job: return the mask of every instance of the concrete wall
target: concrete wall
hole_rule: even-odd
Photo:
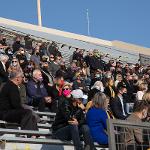
[[[112,41],[112,46],[116,47],[120,49],[123,49],[129,52],[135,52],[147,55],[150,55],[150,48],[148,48],[136,45],[127,43],[120,41],[119,41],[115,40],[117,41]]]

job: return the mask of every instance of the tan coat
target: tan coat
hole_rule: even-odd
[[[143,143],[143,133],[142,129],[138,128],[126,128],[125,131],[126,129],[125,139],[125,143],[128,144],[133,144],[137,142],[139,143]],[[127,119],[127,121],[131,122],[140,123],[142,122],[140,118],[138,118],[134,113],[130,115]]]

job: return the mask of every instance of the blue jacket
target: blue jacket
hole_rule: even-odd
[[[108,144],[108,136],[105,131],[107,129],[107,125],[106,121],[108,118],[106,111],[102,109],[93,107],[92,108],[91,107],[87,113],[86,117],[87,123],[90,129],[91,134],[94,141],[95,142],[96,142],[100,144]]]
[[[29,103],[32,99],[40,99],[45,97],[49,95],[48,94],[47,91],[43,83],[42,82],[40,83],[35,82],[34,80],[30,80],[29,82],[28,80],[27,87],[27,95],[29,99]]]

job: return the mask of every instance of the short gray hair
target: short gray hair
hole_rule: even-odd
[[[35,77],[38,72],[42,72],[41,71],[40,69],[36,69],[33,71],[33,75],[31,76]]]
[[[8,60],[10,58],[8,56],[4,54],[0,54],[0,61]]]
[[[24,75],[22,71],[17,72],[19,71],[11,71],[9,74],[9,79],[14,79],[14,78],[22,76],[23,78]]]

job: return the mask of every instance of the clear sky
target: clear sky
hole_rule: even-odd
[[[41,0],[43,26],[58,29],[75,33],[80,34],[87,35],[87,28],[86,9],[90,10],[89,11],[90,25],[90,30],[91,36],[107,40],[118,40],[131,43],[136,44],[147,47],[150,47],[150,0]],[[26,22],[34,24],[37,24],[37,17],[36,0],[0,0],[0,17],[4,17],[10,19],[14,19],[19,21]]]

